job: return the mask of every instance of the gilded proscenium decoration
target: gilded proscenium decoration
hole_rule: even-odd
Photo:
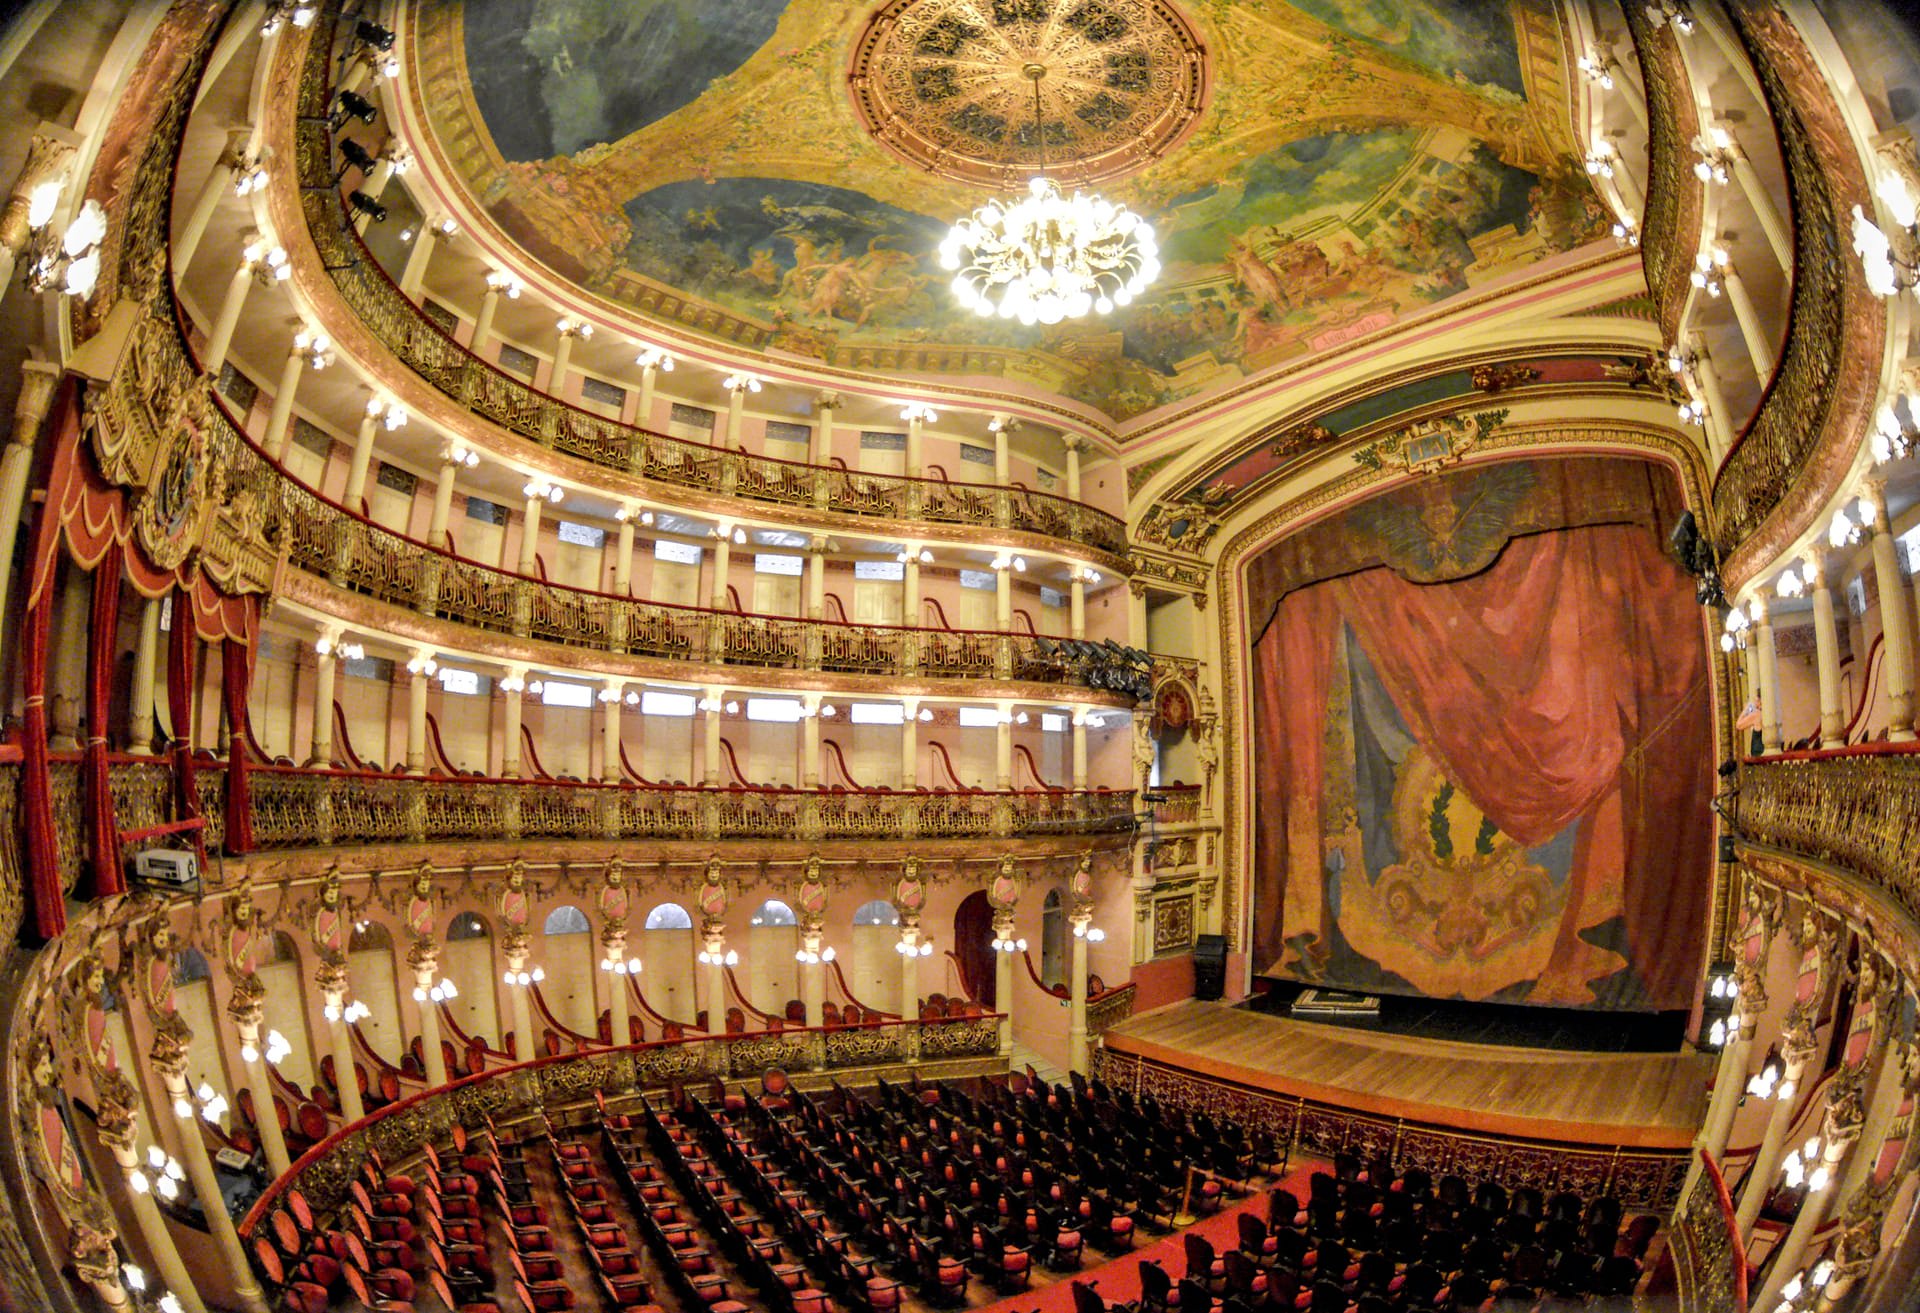
[[[1143,0],[895,0],[874,14],[856,42],[848,88],[863,122],[882,143],[928,172],[959,180],[1010,188],[1041,167],[1062,184],[1084,184],[1122,175],[1165,153],[1191,126],[1200,110],[1204,84],[1203,51],[1196,35],[1172,6]],[[1037,80],[1026,70],[1034,65],[1045,72]],[[1033,124],[1037,90],[1040,126]]]

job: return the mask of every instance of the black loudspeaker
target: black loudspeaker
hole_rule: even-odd
[[[1201,935],[1196,938],[1193,954],[1195,976],[1194,997],[1201,1000],[1220,1000],[1224,994],[1227,944],[1225,937],[1220,935]]]

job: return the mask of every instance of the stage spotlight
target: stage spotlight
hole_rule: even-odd
[[[340,144],[340,154],[348,166],[359,169],[362,173],[371,173],[376,165],[375,157],[361,144],[351,139],[343,139]]]
[[[337,96],[338,107],[343,122],[345,117],[356,117],[364,123],[371,124],[377,116],[378,108],[371,102],[353,91],[343,90]]]
[[[354,190],[348,197],[349,204],[356,212],[367,216],[374,222],[385,222],[388,213],[385,207],[362,191]]]
[[[373,48],[383,52],[391,50],[395,41],[395,35],[390,29],[368,20],[363,19],[358,21],[355,31],[356,36],[360,41]]]

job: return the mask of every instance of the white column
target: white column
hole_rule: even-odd
[[[916,543],[908,543],[906,547],[906,560],[903,565],[902,624],[912,627],[919,627],[922,605],[919,553],[922,547]]]
[[[1091,920],[1090,910],[1077,910],[1070,917],[1070,947],[1071,953],[1069,991],[1068,1065],[1070,1070],[1084,1074],[1089,1071],[1087,1022],[1088,942],[1085,936]]]
[[[335,688],[337,656],[334,649],[337,643],[337,636],[327,635],[328,650],[317,653],[312,743],[307,766],[325,769],[332,765]]]
[[[1845,715],[1839,670],[1838,639],[1833,594],[1824,570],[1826,554],[1825,550],[1816,546],[1808,548],[1805,557],[1813,605],[1817,671],[1820,696],[1820,733],[1822,748],[1844,747]]]
[[[1077,434],[1066,434],[1063,438],[1065,449],[1065,473],[1067,498],[1076,502],[1081,500],[1082,489],[1081,453],[1085,445],[1085,439]]]
[[[1128,646],[1141,650],[1148,650],[1148,609],[1144,582],[1136,578],[1129,582],[1129,633]]]
[[[1013,426],[1013,421],[1002,416],[997,416],[991,426],[994,439],[995,462],[994,467],[996,484],[1001,487],[1007,487],[1011,483],[1010,462],[1009,433]]]
[[[428,544],[437,549],[445,551],[455,485],[456,474],[461,465],[457,462],[443,458],[437,472],[427,538]]]
[[[323,983],[322,991],[325,1002],[330,1040],[335,1061],[335,1073],[343,1120],[349,1124],[357,1122],[365,1116],[357,1080],[355,1059],[348,1024],[344,1019],[345,997],[345,969],[343,965],[338,968],[338,978],[331,989]],[[320,972],[332,974],[329,966],[323,964]]]
[[[724,1033],[726,988],[724,976],[726,948],[723,928],[717,923],[703,923],[703,949],[709,960],[698,966],[697,993],[697,1007],[706,1014],[709,1033]]]
[[[241,1055],[255,1109],[255,1121],[260,1134],[264,1156],[271,1176],[278,1178],[290,1170],[290,1159],[276,1110],[273,1084],[262,1050],[261,1025],[264,1019],[264,994],[254,977],[248,975],[246,987],[237,982],[229,1011],[235,1020],[242,1046]],[[250,997],[243,989],[252,990]]]
[[[155,729],[154,712],[162,599],[143,599],[129,690],[129,751],[135,755],[152,756]]]
[[[714,572],[711,587],[710,605],[714,611],[727,610],[727,579],[730,568],[730,555],[732,543],[732,526],[724,520],[719,523],[719,534],[713,554]]]
[[[816,396],[816,423],[812,432],[809,450],[809,463],[819,467],[830,463],[833,446],[833,430],[835,410],[840,404],[840,395],[830,391],[823,391]],[[909,473],[916,473],[910,468]]]
[[[520,543],[517,568],[520,574],[530,576],[537,575],[540,527],[543,509],[548,500],[549,486],[542,480],[536,480],[526,485],[523,509],[523,531]]]
[[[1800,1270],[1808,1248],[1816,1233],[1825,1222],[1836,1193],[1834,1180],[1859,1131],[1858,1123],[1843,1126],[1835,1121],[1835,1098],[1830,1093],[1823,1123],[1818,1165],[1807,1164],[1809,1176],[1823,1170],[1825,1177],[1819,1189],[1812,1188],[1812,1180],[1787,1235],[1772,1258],[1767,1277],[1750,1307],[1757,1310],[1775,1307],[1782,1287]]]
[[[206,345],[202,360],[202,371],[217,378],[222,368],[248,293],[255,280],[256,263],[251,259],[245,257],[232,275]]]
[[[629,1044],[631,1036],[627,958],[627,932],[623,927],[606,930],[604,937],[605,949],[609,961],[618,965],[609,974],[609,1038],[612,1045],[617,1047]]]
[[[1757,670],[1762,718],[1762,746],[1765,753],[1776,753],[1781,751],[1783,740],[1778,690],[1779,686],[1776,641],[1768,610],[1768,602],[1764,595],[1756,593],[1749,601],[1748,606],[1754,629],[1753,642],[1757,651]]]
[[[376,397],[369,401],[356,432],[343,498],[344,503],[351,511],[360,512],[370,467],[375,435],[382,422],[391,414],[399,415],[403,424],[405,414]],[[399,427],[389,421],[391,427]]]
[[[723,777],[721,757],[721,736],[725,689],[718,686],[707,686],[702,707],[703,751],[703,780],[708,786],[719,787]]]
[[[643,428],[650,428],[658,372],[672,372],[675,363],[672,355],[663,349],[656,347],[647,347],[636,358],[636,363],[641,369],[641,385],[639,390],[634,422]]]
[[[551,396],[565,398],[565,380],[570,364],[574,341],[590,339],[593,331],[591,324],[569,317],[562,317],[557,324],[558,339],[547,389]]]
[[[1773,1188],[1783,1155],[1786,1134],[1794,1117],[1794,1095],[1799,1089],[1813,1046],[1811,1032],[1804,1029],[1805,1023],[1801,1022],[1802,1033],[1789,1032],[1782,1040],[1783,1074],[1774,1087],[1773,1104],[1760,1146],[1743,1186],[1736,1212],[1737,1229],[1743,1238],[1749,1238],[1766,1198]]]
[[[635,540],[634,513],[629,507],[620,519],[612,564],[611,591],[622,598],[630,595]]]
[[[1072,734],[1072,776],[1073,788],[1077,791],[1085,791],[1088,787],[1088,729],[1085,719],[1086,712],[1082,708],[1073,714],[1071,726]]]
[[[1688,333],[1685,346],[1692,358],[1691,368],[1708,409],[1706,427],[1717,463],[1731,447],[1734,435],[1721,381],[1715,364],[1707,351],[1704,340],[1699,333]]]
[[[503,295],[510,299],[517,298],[521,289],[518,280],[509,274],[493,271],[486,276],[486,286],[476,318],[474,330],[469,346],[470,352],[483,359],[487,358],[485,350],[491,339],[493,325],[500,300]]]
[[[261,440],[262,447],[276,460],[284,461],[291,431],[292,411],[299,382],[308,357],[308,345],[302,334],[291,346],[278,381],[267,425]]]
[[[1010,1055],[1012,1051],[1014,1014],[1013,1004],[1015,975],[1013,970],[1015,953],[1003,950],[995,953],[996,1010],[1001,1013],[999,1050],[1002,1055]],[[993,927],[996,937],[1003,941],[1013,941],[1015,937],[1014,909],[996,909],[993,919]]]
[[[433,252],[439,236],[451,227],[450,222],[437,217],[424,220],[416,234],[403,270],[399,286],[403,295],[412,300],[419,300]]]
[[[182,1160],[221,1260],[228,1290],[249,1313],[266,1313],[267,1306],[256,1282],[219,1185],[186,1079],[188,1055],[184,1047],[163,1055],[158,1050],[164,1045],[172,1048],[175,1035],[157,1036],[153,1058],[180,1123],[178,1138],[182,1146]],[[179,1038],[190,1041],[192,1035],[183,1028]]]
[[[1003,633],[1010,632],[1012,628],[1012,581],[1013,569],[1010,560],[999,564],[995,571],[996,592],[995,607],[996,629]]]
[[[744,407],[744,397],[750,391],[758,392],[760,384],[753,376],[736,374],[728,378],[724,383],[729,395],[723,443],[728,448],[736,448],[740,442]]]
[[[439,964],[436,951],[424,951],[432,946],[422,940],[408,956],[414,972],[415,987],[421,1022],[422,1054],[426,1080],[431,1088],[438,1088],[448,1083],[438,1017],[439,1004],[428,995],[434,987]]]
[[[602,782],[617,783],[621,780],[621,718],[623,702],[624,680],[607,679],[600,694],[602,710]]]
[[[10,441],[0,457],[0,599],[10,598],[11,576],[15,547],[22,525],[34,450],[62,372],[58,364],[29,360],[23,361]]]
[[[905,440],[905,474],[909,477],[918,478],[923,476],[923,463],[922,444],[924,423],[935,415],[931,408],[914,402],[902,409],[902,416],[908,425]]]
[[[1084,639],[1086,635],[1085,603],[1086,599],[1086,567],[1075,567],[1070,577],[1069,598],[1069,634],[1073,639]]]
[[[514,1053],[517,1060],[526,1061],[537,1057],[537,1039],[532,1025],[529,995],[531,987],[512,980],[508,985],[511,1018],[516,1038]],[[506,954],[507,968],[511,974],[527,970],[529,954],[525,933],[520,931],[517,936],[506,941]]]
[[[134,1189],[132,1183],[136,1176],[151,1181],[150,1171],[138,1156],[138,1126],[131,1108],[117,1107],[103,1112],[100,1124],[100,1138],[107,1144],[127,1183],[127,1193],[137,1226],[164,1285],[178,1298],[185,1313],[207,1313],[207,1308],[185,1266],[150,1189]]]
[[[913,1021],[917,1019],[919,1002],[919,953],[915,952],[902,954],[899,997],[897,1007],[902,1021]],[[901,942],[915,949],[922,941],[921,929],[914,920],[903,921],[901,932]]]
[[[1900,573],[1886,502],[1884,479],[1871,478],[1862,485],[1863,498],[1871,512],[1868,531],[1872,536],[1871,546],[1886,650],[1885,674],[1890,713],[1889,740],[1910,742],[1914,737],[1914,655],[1906,592]]]
[[[227,145],[215,162],[180,233],[173,242],[171,259],[174,279],[183,281],[199,243],[222,197],[233,185],[235,174],[245,159],[252,139],[252,128],[236,128],[229,132]]]
[[[503,714],[502,775],[507,778],[519,778],[522,767],[522,724],[525,671],[517,667],[510,667],[507,676],[502,680]]]
[[[1012,736],[1014,708],[1012,702],[1001,702],[999,706],[999,716],[996,728],[996,788],[1003,792],[1012,790]]]
[[[1725,151],[1734,177],[1753,210],[1770,247],[1783,271],[1791,272],[1794,263],[1790,233],[1774,200],[1758,176],[1749,158],[1728,133],[1729,144]]]
[[[801,722],[801,787],[805,789],[818,789],[820,785],[822,750],[820,727],[820,711],[822,696],[816,693],[802,695],[805,713]]]
[[[1743,339],[1753,362],[1756,373],[1763,387],[1773,374],[1775,363],[1773,343],[1763,324],[1748,292],[1736,269],[1729,264],[1721,268],[1720,275]]]
[[[420,652],[405,668],[409,676],[406,751],[406,773],[413,775],[425,774],[427,765],[426,732],[427,702],[430,685],[437,666],[430,653]]]
[[[824,535],[815,535],[811,538],[805,563],[806,615],[809,619],[821,621],[824,617],[825,578],[825,556],[828,540]]]
[[[809,959],[798,963],[799,968],[802,1000],[806,1015],[805,1025],[818,1028],[823,1022],[825,994],[825,965],[819,959],[824,950],[821,933],[818,927],[803,927],[800,939],[802,950],[809,955]]]
[[[902,701],[903,713],[900,767],[900,788],[910,791],[916,787],[918,775],[917,729],[920,706],[919,699],[907,698]]]

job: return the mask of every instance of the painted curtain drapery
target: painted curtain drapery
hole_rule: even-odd
[[[1254,650],[1259,814],[1254,950],[1259,971],[1337,986],[1540,1004],[1660,1009],[1689,1003],[1711,867],[1709,682],[1701,621],[1688,581],[1644,525],[1600,523],[1513,537],[1479,574],[1419,584],[1382,565],[1310,584],[1284,596]]]

